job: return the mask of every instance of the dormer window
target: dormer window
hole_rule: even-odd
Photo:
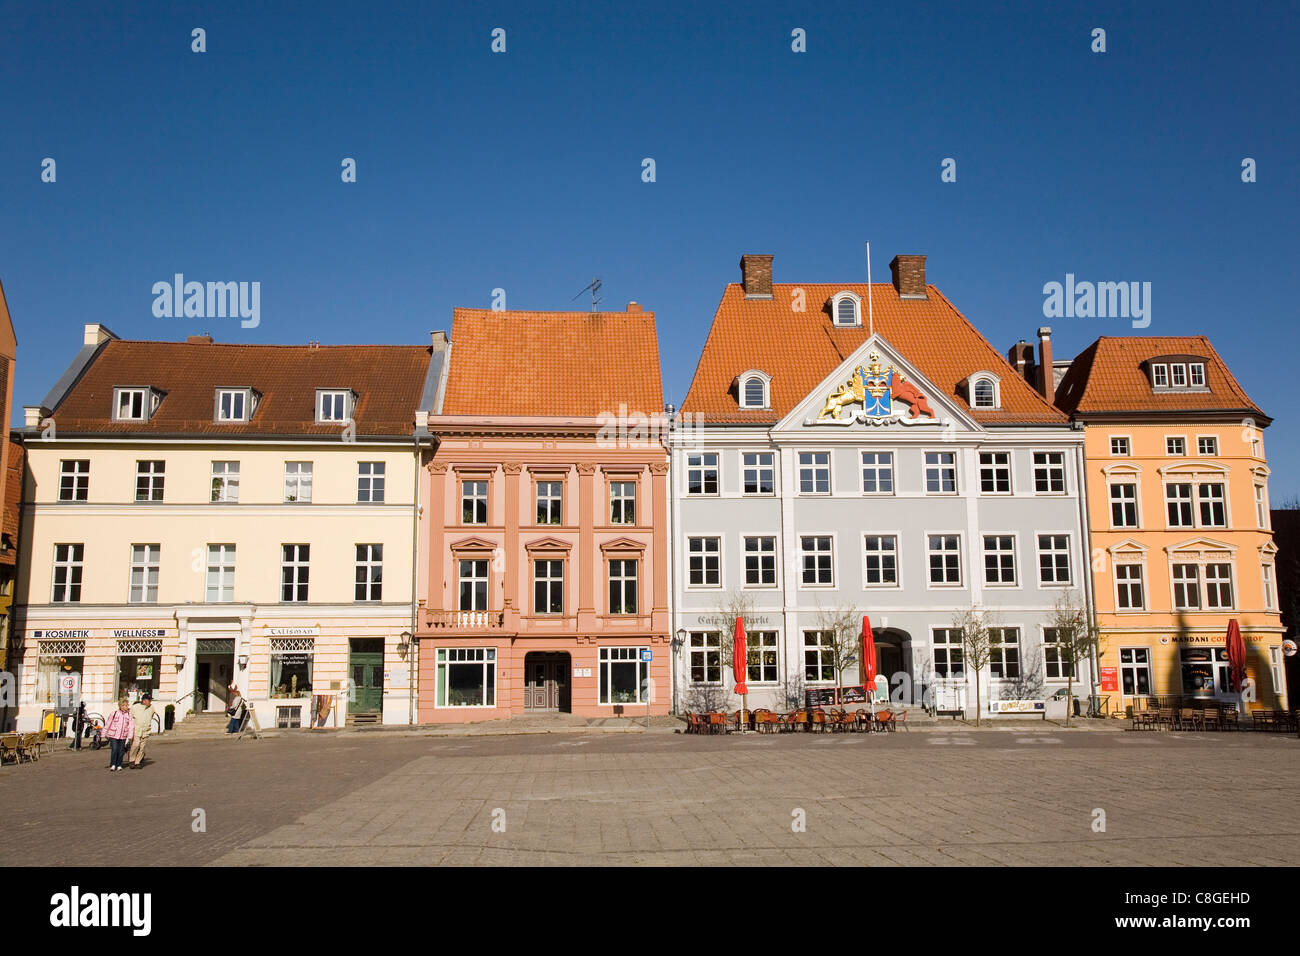
[[[1178,389],[1208,389],[1206,370],[1207,363],[1203,357],[1188,355],[1165,355],[1152,358],[1149,364],[1151,386],[1155,390]]]
[[[846,290],[838,293],[832,298],[831,311],[834,325],[838,327],[861,327],[861,321],[860,298],[854,293]]]
[[[992,410],[1000,408],[1000,379],[991,372],[981,371],[975,373],[968,378],[967,383],[968,394],[970,398],[970,404],[973,409]]]
[[[1193,387],[1205,387],[1205,367],[1203,363],[1188,363],[1190,385]]]
[[[113,419],[117,421],[148,421],[159,404],[161,397],[154,389],[147,387],[116,387],[114,392]]]
[[[316,418],[317,423],[342,423],[351,421],[355,402],[355,393],[346,389],[317,389]]]
[[[254,410],[256,393],[250,388],[220,388],[216,390],[215,405],[215,421],[223,423],[244,422],[249,421]]]
[[[742,374],[739,378],[739,386],[738,395],[741,408],[764,409],[770,407],[770,397],[769,393],[770,377],[760,370],[751,370]]]
[[[1153,386],[1159,388],[1164,387],[1168,387],[1169,382],[1168,375],[1168,366],[1165,364],[1157,364],[1152,366],[1152,374]]]
[[[1171,387],[1186,387],[1187,383],[1186,372],[1186,366],[1181,363],[1177,363],[1170,366]]]

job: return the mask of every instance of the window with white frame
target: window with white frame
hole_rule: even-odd
[[[143,388],[116,388],[115,393],[113,419],[120,421],[143,421],[149,419],[151,412],[151,389]]]
[[[270,638],[270,666],[269,697],[280,699],[311,696],[313,686],[314,657],[315,643],[314,638]],[[301,714],[297,708],[291,708],[295,715]]]
[[[216,408],[215,421],[223,423],[248,421],[250,416],[251,397],[249,389],[217,389],[215,402]]]
[[[436,686],[435,701],[437,707],[495,707],[496,648],[438,648],[436,652]]]
[[[564,560],[549,558],[534,560],[534,613],[539,615],[546,614],[564,614]]]
[[[994,382],[987,378],[978,378],[974,384],[974,398],[973,407],[979,409],[991,409],[996,407],[996,392]]]
[[[1110,455],[1118,457],[1125,457],[1130,456],[1131,450],[1130,439],[1127,437],[1112,437],[1110,440]]]
[[[1252,458],[1263,459],[1262,441],[1260,438],[1252,437],[1250,441]]]
[[[722,682],[722,668],[721,635],[719,631],[692,631],[689,635],[688,660],[692,684],[718,684]]]
[[[1059,629],[1047,626],[1044,630],[1044,640],[1045,678],[1049,680],[1066,680],[1073,676],[1074,665],[1070,658],[1068,648],[1063,645]]]
[[[1071,579],[1069,544],[1069,534],[1037,534],[1037,540],[1040,576],[1040,584],[1046,586],[1070,585]]]
[[[234,587],[236,548],[235,544],[209,544],[207,551],[206,584],[206,601],[210,603],[228,603],[234,600]]]
[[[598,656],[599,670],[599,704],[641,704],[649,702],[649,662],[642,660],[641,647],[600,647]]]
[[[1033,459],[1035,494],[1065,494],[1065,478],[1064,452],[1034,452]]]
[[[458,573],[458,611],[488,611],[489,581],[489,561],[485,558],[462,558],[457,561]]]
[[[688,584],[694,587],[717,587],[721,586],[720,571],[720,537],[688,537]]]
[[[927,536],[927,553],[930,585],[938,586],[961,586],[960,535],[952,535],[936,534]]]
[[[798,457],[799,489],[801,494],[830,494],[830,452],[799,452]]]
[[[804,678],[806,682],[814,683],[833,682],[836,678],[834,667],[834,632],[827,630],[807,630],[803,632],[804,642]]]
[[[1137,485],[1133,483],[1122,482],[1109,484],[1109,494],[1111,509],[1111,522],[1113,528],[1138,528],[1137,493]]]
[[[802,585],[806,587],[830,587],[834,585],[834,571],[833,540],[830,535],[800,535],[801,577]]]
[[[1170,456],[1185,457],[1186,453],[1186,439],[1182,436],[1166,436],[1166,454]]]
[[[240,463],[236,461],[213,461],[211,471],[211,502],[237,503],[239,499],[239,479]]]
[[[844,327],[861,326],[859,300],[854,294],[846,292],[840,292],[832,299],[832,310],[834,325]]]
[[[1224,484],[1216,482],[1200,482],[1197,489],[1201,527],[1226,527],[1226,504],[1224,488]]]
[[[1192,563],[1174,563],[1172,567],[1174,606],[1175,610],[1199,610],[1201,606],[1200,593],[1200,565]]]
[[[54,548],[55,553],[52,580],[53,580],[52,603],[79,603],[82,590],[84,543],[56,544]]]
[[[1015,554],[1015,535],[983,535],[983,551],[985,571],[985,584],[992,586],[1014,586],[1017,580]]]
[[[309,461],[286,461],[284,472],[284,502],[310,503],[312,499],[312,477],[313,463]]]
[[[90,466],[89,460],[63,460],[60,464],[60,479],[58,501],[87,501]]]
[[[1266,495],[1266,487],[1262,484],[1254,484],[1254,498],[1256,510],[1258,527],[1262,529],[1268,529],[1270,526],[1269,517],[1269,510],[1267,506]]]
[[[1152,365],[1152,382],[1154,387],[1159,388],[1168,387],[1169,383],[1168,370],[1167,364],[1160,363]]]
[[[351,418],[351,405],[352,393],[347,390],[317,390],[317,422],[323,423],[348,422]]]
[[[1218,444],[1217,437],[1213,436],[1199,436],[1197,439],[1197,454],[1203,456],[1218,456]]]
[[[1189,382],[1192,387],[1204,387],[1206,383],[1205,372],[1205,367],[1203,363],[1189,363],[1188,367],[1189,375]]]
[[[776,583],[776,536],[744,536],[745,582],[746,587],[774,587]]]
[[[488,481],[484,479],[467,479],[461,481],[461,511],[463,524],[486,524],[488,520]]]
[[[384,462],[373,462],[363,461],[358,463],[358,482],[357,503],[383,503],[385,499],[385,473],[386,467]]]
[[[775,683],[779,681],[778,658],[778,636],[776,631],[768,630],[752,631],[747,635],[746,650],[747,664],[746,662],[747,680],[752,683]]]
[[[899,583],[898,576],[898,558],[897,535],[865,535],[865,567],[866,585],[870,587],[897,587]]]
[[[1020,677],[1019,627],[995,627],[989,629],[989,662],[990,676],[995,679],[1015,680]]]
[[[1277,597],[1274,573],[1274,564],[1266,562],[1261,565],[1264,605],[1266,610],[1272,611],[1277,609]]]
[[[957,488],[956,455],[952,452],[925,452],[924,457],[926,489],[926,494],[956,494]]]
[[[158,584],[160,561],[160,544],[132,544],[131,549],[131,557],[129,591],[129,603],[156,604],[158,597]]]
[[[688,453],[687,458],[687,494],[692,496],[717,495],[719,490],[719,472],[718,463],[719,457],[717,453]]]
[[[164,494],[165,462],[160,460],[139,460],[137,464],[135,500],[139,502],[162,501]]]
[[[1187,383],[1186,366],[1181,363],[1175,363],[1170,365],[1170,378],[1171,386],[1176,387],[1186,387]]]
[[[1006,452],[980,452],[979,457],[979,466],[981,490],[981,494],[1010,494],[1011,487],[1010,454]]]
[[[536,501],[537,521],[538,525],[545,524],[558,525],[562,523],[563,481],[554,480],[545,480],[536,482]]]
[[[638,559],[610,559],[609,564],[609,614],[636,614],[638,605],[637,599],[638,589]]]
[[[1121,610],[1140,610],[1145,609],[1143,578],[1143,566],[1137,562],[1115,563],[1115,570],[1117,589],[1117,607]]]
[[[963,677],[964,671],[964,659],[962,633],[960,628],[934,628],[932,632],[933,654],[933,666],[936,677],[947,679]]]
[[[747,452],[742,455],[743,490],[745,495],[770,495],[774,493],[775,479],[774,452]]]
[[[636,491],[637,483],[633,481],[611,481],[610,489],[611,524],[619,524],[634,525],[636,521]]]
[[[888,495],[894,493],[893,453],[888,452],[861,452],[862,490],[864,494],[875,494]]]
[[[308,602],[310,563],[310,546],[306,544],[283,544],[282,549],[282,568],[281,601],[291,603]]]
[[[1142,647],[1138,648],[1120,648],[1121,689],[1124,697],[1150,696],[1152,688],[1150,652],[1149,648]]]
[[[1234,606],[1231,567],[1230,563],[1206,563],[1205,568],[1206,592],[1206,608],[1217,610],[1231,610]]]
[[[768,407],[767,392],[767,382],[759,375],[749,375],[743,381],[741,387],[741,406],[747,408],[764,408]]]
[[[1168,483],[1165,487],[1167,514],[1167,520],[1169,527],[1194,527],[1193,491],[1191,483]]]
[[[357,544],[355,550],[355,578],[354,599],[359,602],[372,601],[381,601],[382,594],[383,544]]]

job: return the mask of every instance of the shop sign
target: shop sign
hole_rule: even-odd
[[[697,617],[698,626],[711,627],[734,628],[735,624],[735,617],[720,615],[701,615]],[[743,617],[747,628],[754,628],[774,626],[776,622],[772,615],[756,615],[744,614]]]
[[[1170,638],[1162,637],[1161,644],[1168,643],[1171,639],[1174,644],[1214,644],[1223,645],[1227,642],[1225,633],[1209,635],[1175,635]],[[1265,635],[1242,633],[1242,637],[1245,642],[1259,642],[1264,639]]]
[[[805,691],[806,706],[811,708],[833,706],[837,703],[837,689],[832,687],[809,689]],[[865,703],[867,699],[864,685],[838,688],[838,702],[842,704],[847,703]]]
[[[572,676],[575,678],[591,678],[593,675],[593,668],[587,667],[576,667],[572,669]]]
[[[148,628],[144,629],[111,629],[111,637],[116,640],[119,639],[153,639],[162,638],[168,636],[166,629],[160,628]]]
[[[1117,668],[1112,666],[1108,667],[1104,666],[1100,667],[1101,689],[1104,691],[1119,691]]]
[[[83,640],[95,638],[109,637],[114,640],[149,639],[156,639],[168,637],[170,633],[167,628],[113,628],[111,629],[59,629],[37,630],[29,632],[31,638],[37,640]]]
[[[1292,657],[1296,655],[1297,651],[1297,643],[1293,640],[1287,639],[1282,642],[1282,648],[1283,652],[1286,657]]]
[[[990,713],[1035,713],[1045,711],[1045,701],[1039,700],[995,700],[989,702]]]
[[[321,631],[320,624],[311,626],[297,626],[279,627],[267,626],[265,629],[267,636],[276,637],[320,636]]]
[[[307,653],[277,653],[275,656],[282,666],[287,665],[306,665],[312,661],[314,655]]]
[[[90,629],[51,629],[49,630],[37,630],[30,632],[31,638],[35,640],[84,640],[90,638],[92,633]]]

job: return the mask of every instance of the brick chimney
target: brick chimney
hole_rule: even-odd
[[[208,345],[213,344],[214,340],[210,334],[204,334],[200,335],[188,335],[186,340],[187,344],[201,344]]]
[[[435,330],[430,332],[432,348],[436,351],[445,351],[448,343],[447,334],[445,330]]]
[[[740,265],[742,273],[742,284],[746,298],[772,298],[772,255],[747,254],[741,256]]]
[[[1037,387],[1037,379],[1030,376],[1035,373],[1034,364],[1034,348],[1022,339],[1008,350],[1008,361],[1022,379]]]
[[[643,311],[641,305],[635,301],[631,301],[627,304],[626,311],[630,313],[639,313]]]
[[[894,257],[890,264],[892,280],[900,298],[927,298],[925,268],[926,255],[909,255],[899,254]]]
[[[1049,403],[1054,403],[1055,385],[1051,341],[1051,335],[1052,331],[1050,327],[1040,327],[1038,331],[1039,341],[1039,362],[1037,386],[1039,391]]]

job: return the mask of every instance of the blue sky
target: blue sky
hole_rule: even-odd
[[[15,405],[38,403],[77,350],[84,322],[102,321],[122,337],[174,339],[208,330],[221,342],[412,342],[449,325],[453,306],[487,306],[499,286],[513,309],[585,308],[571,297],[600,275],[606,309],[634,300],[657,312],[667,400],[683,397],[724,283],[737,280],[741,252],[773,252],[776,281],[863,281],[868,238],[878,282],[896,251],[928,254],[928,275],[1002,351],[1044,323],[1042,285],[1073,272],[1079,279],[1152,283],[1152,334],[1208,334],[1253,398],[1278,421],[1266,433],[1275,503],[1300,492],[1300,427],[1291,404],[1300,280],[1300,148],[1297,16],[1291,4],[699,4],[231,4],[4,4],[0,51],[0,274],[20,340]],[[244,330],[235,319],[155,319],[151,286],[179,271],[191,279],[260,281],[261,327]],[[1098,335],[1133,332],[1123,319],[1053,319],[1057,356],[1071,356]],[[342,158],[356,158],[357,183],[340,182]],[[207,30],[207,53],[191,53],[192,28]],[[1258,182],[1241,182],[1242,158],[1256,159]],[[943,158],[957,160],[957,182],[939,181]],[[56,159],[57,183],[40,182],[43,158]],[[1090,52],[1093,28],[1106,29],[1107,52]],[[493,28],[506,29],[506,53],[490,52]],[[807,53],[791,52],[792,29],[806,30]],[[642,158],[655,159],[657,182],[641,182]]]

